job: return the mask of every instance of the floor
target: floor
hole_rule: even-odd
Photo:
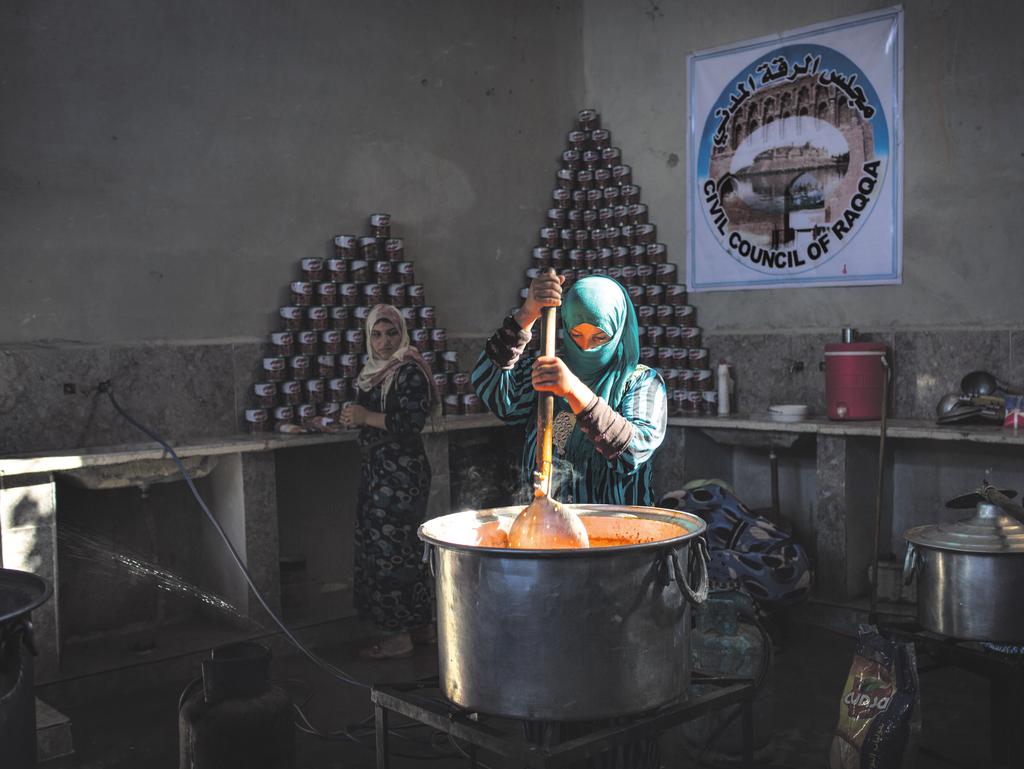
[[[762,766],[793,769],[827,766],[829,748],[838,713],[840,697],[855,646],[852,638],[826,629],[788,623],[783,618],[772,631],[776,641],[775,662],[761,695],[759,728],[771,740],[760,754]],[[196,672],[167,684],[149,686],[131,695],[88,697],[79,686],[74,701],[61,699],[59,690],[40,687],[36,694],[72,718],[76,754],[42,764],[47,769],[170,769],[178,766],[177,705],[180,693]],[[341,683],[298,655],[279,655],[273,660],[272,673],[276,683],[290,693],[313,725],[326,734],[347,727],[360,741],[320,738],[300,732],[296,733],[297,767],[304,769],[355,769],[375,766],[372,711],[366,690]],[[929,754],[917,754],[916,769],[961,765],[973,769],[989,766],[988,686],[985,680],[952,668],[942,668],[922,675],[922,742]],[[419,647],[409,659],[380,662],[359,660],[357,650],[366,640],[366,628],[352,621],[340,622],[315,651],[363,682],[413,681],[436,672],[436,647]],[[394,757],[395,768],[468,766],[448,742],[424,728],[401,729],[402,738],[394,740],[394,749],[429,761]],[[668,738],[662,742],[662,764],[667,767],[697,766],[678,749],[678,742]],[[503,763],[484,754],[480,760],[496,769]]]

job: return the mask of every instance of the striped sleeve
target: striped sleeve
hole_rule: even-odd
[[[628,388],[618,411],[633,427],[628,445],[613,458],[609,459],[609,465],[618,472],[626,474],[632,473],[649,461],[664,439],[667,426],[667,396],[664,382],[656,370],[645,367]]]
[[[614,460],[628,447],[632,440],[633,428],[632,423],[618,413],[601,397],[597,396],[577,415],[577,422],[581,430],[592,442],[598,453],[608,460]]]
[[[499,368],[510,369],[514,366],[521,356],[532,338],[531,332],[523,330],[516,321],[513,314],[506,316],[498,330],[489,338],[485,346],[485,353]]]
[[[471,377],[472,386],[480,399],[493,414],[509,424],[524,424],[529,420],[535,401],[535,393],[532,387],[531,374],[533,356],[522,356],[531,337],[529,333],[522,330],[512,317],[508,316],[499,329],[488,341],[484,351],[480,356]]]

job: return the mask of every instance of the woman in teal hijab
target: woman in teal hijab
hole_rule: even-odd
[[[664,438],[668,408],[664,383],[656,371],[639,364],[639,339],[636,315],[628,294],[620,284],[605,276],[588,276],[576,282],[562,295],[563,279],[549,272],[534,279],[522,307],[506,318],[501,328],[490,338],[472,376],[475,391],[493,413],[508,423],[526,425],[526,438],[522,456],[522,488],[525,498],[530,489],[536,445],[536,392],[552,392],[555,396],[554,453],[555,459],[554,497],[562,502],[653,505],[650,460]],[[561,306],[560,318],[564,336],[561,356],[536,358],[524,354],[534,325],[545,306]]]

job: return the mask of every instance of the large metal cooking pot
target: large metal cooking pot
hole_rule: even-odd
[[[440,678],[445,695],[459,706],[486,713],[533,720],[590,720],[650,710],[683,695],[689,682],[690,602],[702,602],[707,593],[707,551],[701,536],[707,525],[691,513],[657,508],[598,505],[572,505],[589,533],[591,548],[574,550],[508,550],[507,533],[521,506],[455,513],[428,521],[420,527],[419,535],[430,547],[431,564],[436,576]]]
[[[992,502],[974,494],[952,500],[948,506],[961,507],[966,503],[975,506],[975,515],[953,523],[933,524],[911,528],[904,533],[908,546],[904,564],[904,579],[908,584],[916,573],[918,581],[918,620],[923,627],[937,633],[959,639],[1013,643],[1024,642],[1024,613],[1021,608],[1024,597],[1024,525]]]

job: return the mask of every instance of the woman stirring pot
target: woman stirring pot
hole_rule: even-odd
[[[415,530],[425,519],[432,475],[420,435],[435,399],[429,367],[410,342],[401,313],[390,305],[376,305],[369,314],[366,321],[368,360],[357,379],[357,400],[342,407],[341,422],[345,427],[360,428],[359,443],[362,457],[361,476],[355,533],[355,605],[361,617],[372,620],[385,635],[379,642],[363,650],[363,656],[378,659],[410,656],[414,642],[432,642],[434,634],[432,622],[432,580],[423,561]]]
[[[654,500],[651,484],[651,458],[664,438],[667,420],[666,388],[658,372],[639,363],[639,339],[636,315],[627,291],[615,280],[602,276],[584,277],[563,294],[563,279],[550,271],[532,280],[524,305],[509,317],[488,341],[472,375],[474,390],[490,410],[506,423],[528,425],[522,460],[523,491],[532,495],[532,476],[536,446],[536,392],[550,392],[556,395],[554,429],[555,476],[551,496],[561,502],[650,506]],[[561,325],[565,333],[563,358],[523,356],[543,307],[561,306]]]

